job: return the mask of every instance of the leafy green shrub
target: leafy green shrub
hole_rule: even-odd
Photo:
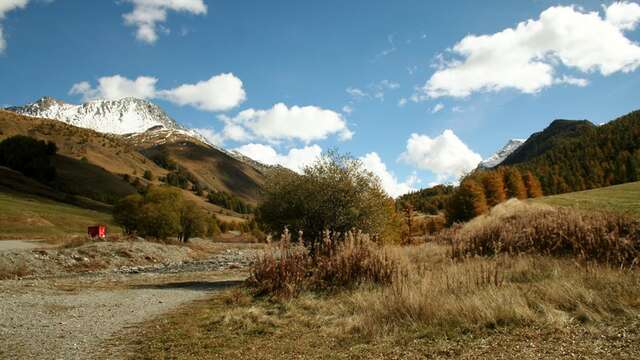
[[[151,181],[155,180],[154,179],[153,173],[149,170],[145,170],[143,176],[146,180]]]
[[[377,177],[364,169],[360,161],[348,156],[341,156],[333,151],[324,155],[313,164],[305,168],[301,176],[286,169],[275,169],[268,175],[264,190],[263,201],[259,206],[257,214],[259,220],[269,232],[276,233],[288,226],[292,229],[304,231],[306,245],[314,248],[321,239],[323,231],[327,229],[334,232],[345,233],[355,228],[370,234],[377,240],[392,242],[398,242],[402,220],[396,211],[394,201],[384,192]]]
[[[233,195],[223,191],[209,191],[207,195],[208,201],[212,203],[225,208],[241,214],[248,214],[253,212],[254,210],[252,206],[243,201],[239,198]]]
[[[177,190],[166,187],[151,187],[143,196],[136,194],[128,196],[120,200],[115,206],[113,212],[114,221],[122,227],[126,233],[131,234],[135,233],[142,236],[163,239],[174,236],[185,243],[192,237],[202,235],[206,232],[206,222],[204,213],[195,203],[183,199],[182,194]]]

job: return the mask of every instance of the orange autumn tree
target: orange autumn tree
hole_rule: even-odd
[[[492,207],[500,203],[505,201],[507,197],[505,190],[505,186],[502,174],[498,171],[490,171],[483,174],[482,179],[482,184],[484,188],[486,200],[489,207]]]
[[[446,211],[447,215],[447,223],[452,224],[456,222],[462,222],[470,220],[479,215],[486,213],[489,208],[486,199],[483,187],[474,179],[465,179],[462,183],[456,190],[449,200]]]
[[[529,171],[527,171],[524,176],[523,179],[527,190],[527,194],[529,198],[535,198],[543,196],[542,186],[538,178]]]
[[[515,168],[508,168],[505,172],[504,180],[506,188],[507,194],[509,198],[526,199],[528,195],[526,187],[521,174],[519,170]]]

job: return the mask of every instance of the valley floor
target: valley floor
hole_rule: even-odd
[[[215,253],[205,259],[179,262],[164,266],[143,266],[109,269],[95,272],[73,273],[57,273],[53,275],[27,277],[19,280],[0,280],[0,359],[92,359],[108,350],[111,358],[120,358],[118,343],[108,341],[114,336],[128,329],[135,329],[140,323],[156,318],[192,301],[207,299],[224,288],[237,285],[246,275],[246,265],[250,260],[251,252],[246,244],[239,244],[237,249]],[[30,254],[33,250],[13,250],[11,256],[22,251]],[[233,248],[234,244],[224,244],[225,248]]]
[[[579,264],[572,260],[527,255],[499,258],[473,258],[460,262],[448,260],[446,245],[426,244],[414,247],[391,248],[408,263],[408,279],[390,287],[366,286],[334,293],[305,293],[295,298],[254,298],[246,288],[232,288],[186,304],[167,314],[120,333],[114,340],[128,359],[438,359],[640,359],[640,329],[639,274],[635,271],[621,270],[593,264]],[[107,348],[102,356],[109,359],[112,354]]]

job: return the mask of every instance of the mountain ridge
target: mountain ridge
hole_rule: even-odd
[[[526,139],[519,139],[515,138],[509,140],[502,148],[488,158],[480,162],[479,168],[484,168],[486,169],[493,168],[499,165],[510,155],[526,142]]]

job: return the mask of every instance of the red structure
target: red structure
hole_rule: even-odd
[[[88,235],[92,238],[98,238],[102,239],[106,238],[107,230],[107,229],[106,225],[95,225],[97,226],[92,226],[88,227]]]

